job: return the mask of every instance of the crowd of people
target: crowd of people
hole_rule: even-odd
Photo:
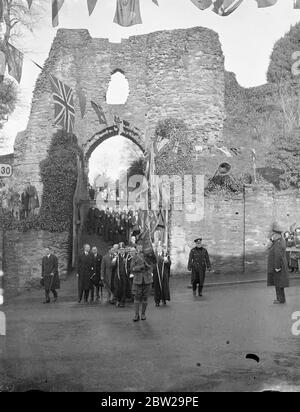
[[[131,236],[130,242],[126,247],[124,243],[116,244],[103,256],[98,250],[96,246],[84,245],[82,253],[79,254],[77,270],[78,284],[78,303],[92,303],[96,301],[106,302],[120,308],[125,307],[126,304],[134,304],[135,312],[134,321],[144,320],[149,296],[153,289],[154,299],[157,307],[170,301],[170,289],[169,285],[171,261],[166,249],[159,243],[154,250],[155,262],[149,260],[144,252],[142,243],[137,241],[135,236]],[[55,302],[57,298],[57,289],[59,289],[58,261],[56,256],[48,248],[42,262],[42,276],[46,299],[44,303],[50,303],[50,292],[52,292]]]
[[[286,243],[287,253],[287,257],[288,267],[291,272],[295,272],[299,271],[300,255],[300,227],[296,227],[296,224],[295,224],[291,226],[289,230],[284,232],[284,238]],[[299,249],[299,251],[296,250]]]
[[[147,245],[139,235],[138,239],[133,233],[127,245],[123,242],[114,244],[103,257],[96,246],[84,245],[82,253],[79,254],[77,270],[78,284],[78,303],[92,303],[96,300],[108,303],[120,308],[125,307],[126,304],[134,304],[135,312],[134,321],[145,320],[148,297],[153,289],[154,300],[157,307],[170,301],[170,289],[169,285],[171,261],[168,251],[161,242],[157,243],[150,260]],[[276,221],[272,226],[268,256],[268,286],[275,287],[276,297],[274,304],[286,304],[285,288],[289,287],[289,279],[288,272],[296,269],[291,262],[295,260],[299,264],[300,257],[292,255],[287,255],[287,247],[291,248],[290,253],[300,254],[300,227],[285,232]],[[189,252],[188,269],[191,273],[191,281],[194,296],[202,294],[206,272],[211,270],[211,264],[208,252],[202,243],[202,238],[196,238],[195,247]],[[55,302],[58,298],[57,291],[60,286],[58,271],[58,258],[47,248],[46,253],[42,261],[42,285],[44,286],[46,299],[44,303],[50,303],[50,293],[51,291]]]
[[[40,206],[39,198],[36,187],[29,182],[25,185],[21,194],[12,187],[6,187],[0,180],[0,198],[2,206],[4,209],[8,210],[13,218],[19,220],[23,220],[38,214]]]
[[[134,303],[135,309],[135,319],[139,318],[139,309],[141,304],[142,311],[141,319],[145,318],[148,297],[153,287],[156,306],[163,304],[170,300],[170,291],[169,284],[171,260],[166,250],[158,243],[155,252],[155,257],[156,263],[149,262],[146,256],[143,252],[143,245],[136,241],[136,236],[131,236],[130,244],[126,246],[123,242],[116,244],[103,256],[99,254],[96,247],[90,248],[90,245],[86,244],[82,253],[79,255],[77,272],[78,274],[78,302],[80,303],[83,297],[85,303],[94,302],[95,293],[96,291],[96,300],[102,300],[108,303],[113,304],[120,308],[125,307],[126,303]]]
[[[104,241],[108,243],[115,244],[123,243],[127,244],[130,240],[131,235],[137,237],[144,232],[145,226],[145,215],[147,212],[140,209],[137,210],[124,208],[124,209],[103,208],[91,207],[88,211],[86,222],[86,230],[89,235],[96,234],[103,237]],[[154,236],[156,242],[163,241],[165,225],[163,214],[163,212],[156,213],[152,211],[153,215],[149,220],[150,230],[154,229],[153,225],[155,225],[155,230]]]

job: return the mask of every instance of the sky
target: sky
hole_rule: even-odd
[[[275,42],[287,32],[291,26],[300,21],[300,10],[293,9],[293,0],[279,0],[276,5],[268,8],[259,9],[255,0],[245,0],[239,8],[229,16],[225,17],[219,16],[209,10],[201,11],[189,0],[158,0],[159,8],[150,0],[140,0],[141,13],[143,24],[125,28],[113,23],[116,4],[116,0],[99,0],[92,16],[88,16],[86,0],[66,0],[59,15],[59,26],[54,29],[51,23],[50,0],[46,4],[46,10],[33,34],[25,34],[16,45],[26,54],[17,108],[1,132],[5,139],[5,145],[1,150],[2,154],[12,152],[14,140],[18,132],[26,129],[29,115],[33,88],[40,70],[31,62],[30,58],[42,65],[47,57],[56,33],[57,28],[87,28],[93,37],[102,38],[107,38],[112,42],[120,42],[122,38],[157,31],[202,26],[215,30],[219,35],[225,59],[225,69],[234,72],[240,85],[247,87],[257,86],[265,83],[269,59]],[[33,0],[34,3],[44,0]]]

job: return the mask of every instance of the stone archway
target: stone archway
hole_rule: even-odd
[[[84,166],[85,170],[88,170],[88,163],[91,155],[96,148],[102,143],[106,140],[112,137],[120,135],[128,139],[138,146],[145,155],[146,151],[146,147],[144,138],[143,133],[140,129],[135,126],[131,125],[128,121],[123,120],[116,124],[111,125],[104,128],[98,132],[93,135],[83,146],[84,158]]]
[[[136,145],[145,156],[146,152],[146,146],[144,136],[142,131],[125,120],[118,122],[116,118],[116,123],[105,127],[96,133],[82,145],[83,155],[83,162],[78,162],[78,172],[79,180],[77,183],[78,190],[74,193],[73,207],[74,205],[73,212],[74,217],[73,222],[73,253],[72,262],[74,267],[78,254],[82,235],[84,232],[84,224],[89,207],[94,203],[89,200],[88,192],[85,184],[88,180],[90,158],[93,152],[104,142],[114,136],[121,136],[126,138]],[[78,227],[78,214],[80,223]]]

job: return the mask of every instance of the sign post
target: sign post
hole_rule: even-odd
[[[7,178],[12,176],[13,170],[11,165],[7,164],[0,164],[0,178]]]

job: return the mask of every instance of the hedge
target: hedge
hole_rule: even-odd
[[[54,135],[49,149],[47,158],[40,163],[40,173],[43,186],[43,190],[40,213],[40,228],[52,232],[59,232],[68,231],[72,228],[73,216],[73,198],[76,186],[78,172],[77,167],[77,156],[82,157],[82,152],[78,145],[76,136],[63,131],[59,131]]]

